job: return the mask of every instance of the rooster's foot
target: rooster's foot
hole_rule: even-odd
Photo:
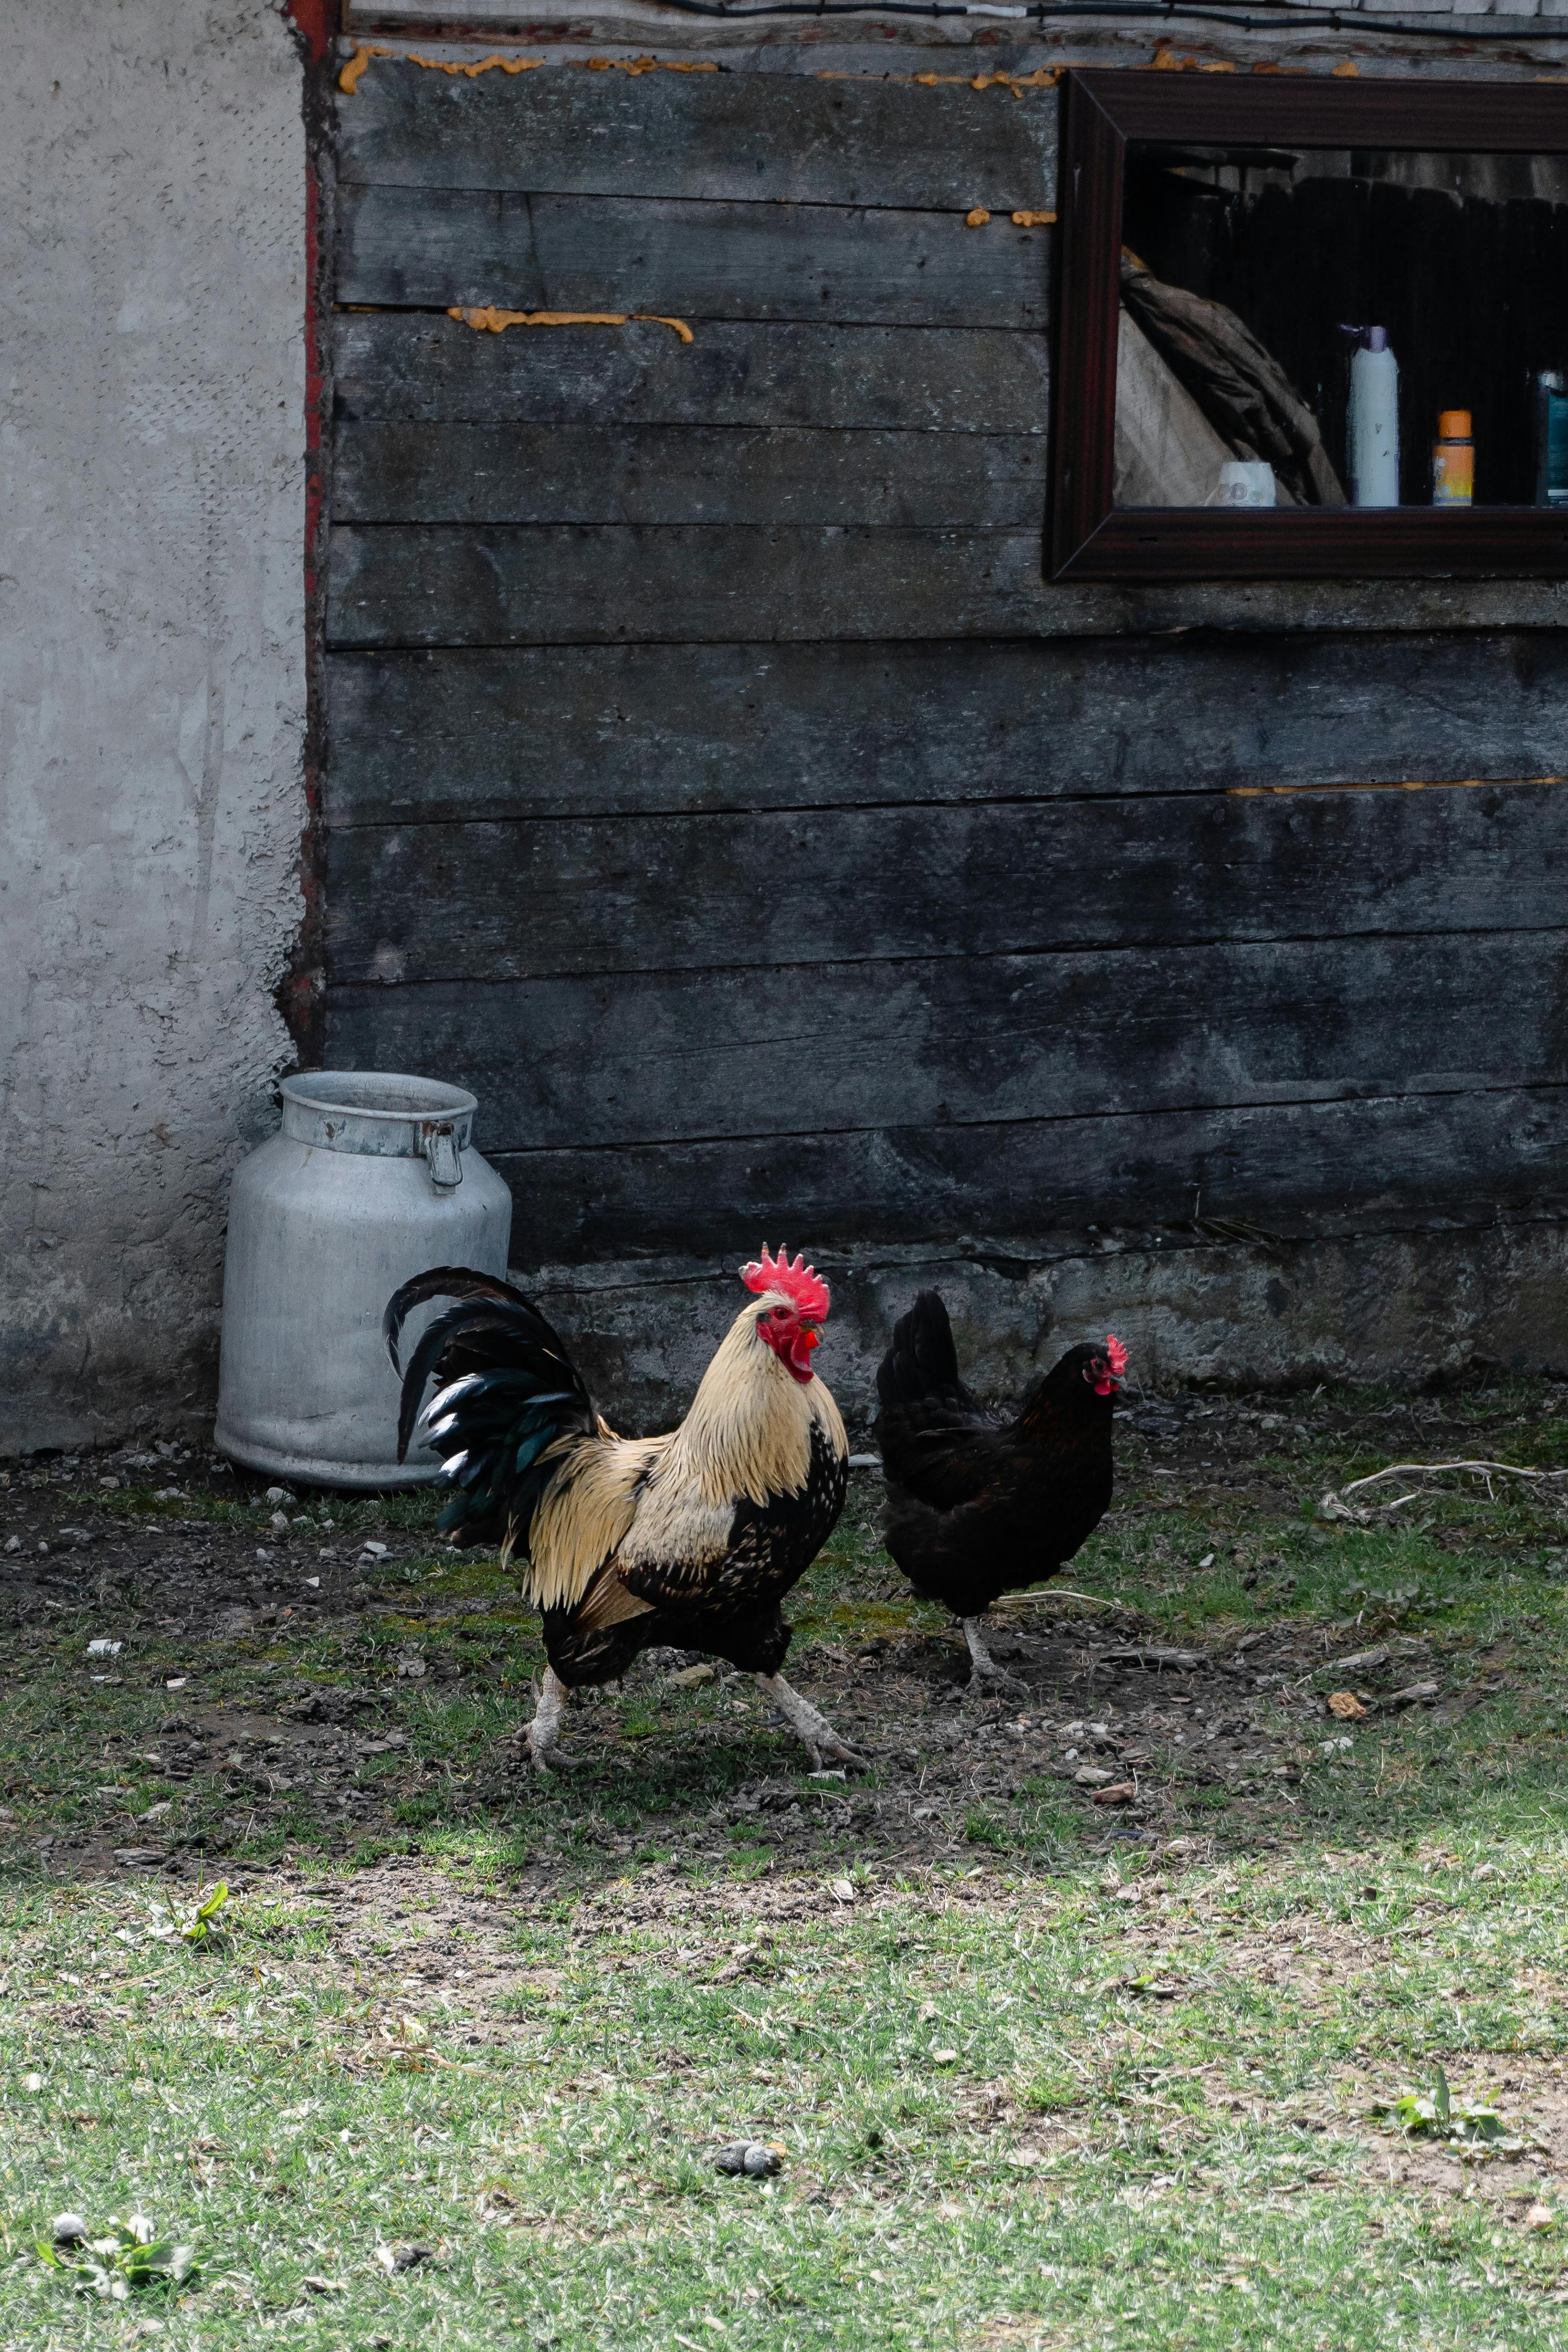
[[[968,1690],[977,1695],[992,1694],[1023,1696],[1030,1696],[1030,1687],[1026,1682],[999,1666],[992,1657],[982,1634],[980,1617],[975,1616],[961,1621],[971,1660],[971,1678]]]
[[[821,1713],[792,1687],[781,1675],[758,1675],[758,1682],[806,1749],[813,1772],[821,1772],[830,1764],[854,1769],[870,1769],[870,1759],[842,1740]]]
[[[528,1753],[534,1769],[542,1775],[549,1776],[558,1762],[556,1751],[566,1708],[568,1688],[547,1664],[534,1716],[525,1734]]]

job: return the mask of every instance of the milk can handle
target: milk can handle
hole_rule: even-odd
[[[433,1183],[438,1190],[451,1191],[461,1183],[463,1175],[460,1150],[452,1121],[426,1123],[423,1131],[423,1147]]]

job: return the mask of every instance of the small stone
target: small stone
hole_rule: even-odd
[[[695,1687],[716,1679],[716,1669],[710,1663],[701,1662],[671,1674],[667,1677],[669,1684],[680,1687]]]
[[[72,2245],[79,2242],[87,2237],[89,2225],[83,2216],[68,2210],[56,2215],[49,2225],[52,2242],[61,2245]]]
[[[24,1549],[20,1536],[13,1535],[5,1541],[5,1549],[7,1554],[17,1554]]]
[[[361,1546],[361,1553],[379,1559],[388,1555],[389,1548],[386,1543],[372,1539],[366,1539]]]
[[[292,1498],[287,1489],[280,1486],[274,1485],[265,1491],[265,1500],[271,1505],[279,1505]]]
[[[39,2074],[34,2072],[25,2074],[22,2080],[22,2089],[29,2095],[35,2095],[43,2090],[45,2078]]]
[[[98,1637],[89,1641],[85,1654],[89,1656],[108,1656],[120,1654],[124,1645],[121,1640],[104,1637]]]
[[[856,1899],[856,1891],[852,1882],[845,1878],[840,1878],[829,1883],[828,1893],[834,1901],[842,1905],[852,1905]]]
[[[1112,1783],[1115,1776],[1110,1771],[1103,1768],[1086,1765],[1079,1768],[1074,1776],[1076,1785],[1092,1790],[1102,1789]]]
[[[374,2257],[390,2273],[398,2273],[435,2259],[435,2249],[421,2244],[399,2242],[392,2243],[377,2245]]]
[[[1215,1563],[1216,1556],[1212,1551],[1204,1556],[1197,1563],[1198,1570],[1206,1570],[1213,1567]]]
[[[281,1510],[275,1510],[270,1517],[269,1525],[273,1531],[278,1533],[286,1533],[289,1527],[288,1517]]]
[[[319,1589],[321,1582],[319,1574],[308,1577],[303,1580],[308,1588]]]
[[[1124,1780],[1097,1789],[1092,1794],[1091,1801],[1097,1805],[1107,1806],[1133,1803],[1138,1794],[1135,1781]]]
[[[1538,2201],[1531,2204],[1524,2215],[1524,2225],[1529,2229],[1538,2231],[1557,2227],[1558,2217],[1554,2211],[1542,2202]]]
[[[750,2141],[737,2141],[725,2145],[715,2152],[712,2160],[714,2168],[721,2173],[734,2177],[763,2178],[777,2174],[782,2168],[787,2151],[779,2145]]]
[[[960,2053],[954,2048],[933,2048],[931,2054],[933,2063],[941,2066],[956,2064],[958,2061]]]

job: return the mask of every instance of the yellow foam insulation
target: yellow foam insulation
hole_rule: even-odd
[[[1200,61],[1196,56],[1178,57],[1167,42],[1162,41],[1157,44],[1152,62],[1153,69],[1185,72],[1233,73],[1239,69],[1234,61],[1227,60]]]
[[[989,211],[983,207],[975,207],[965,215],[965,225],[971,228],[982,227],[988,224],[991,217]]]
[[[671,329],[684,344],[694,342],[694,332],[684,320],[654,314],[579,313],[544,310],[532,312],[502,310],[495,306],[473,307],[450,307],[447,315],[479,331],[500,333],[511,326],[549,327],[588,325],[621,327],[633,321],[663,324]]]
[[[496,68],[513,76],[543,67],[545,60],[537,58],[506,57],[497,53],[471,62],[441,60],[381,45],[360,44],[339,73],[338,85],[342,93],[353,95],[371,60],[376,58],[400,59],[424,69],[472,79]]]
[[[1568,782],[1568,776],[1548,775],[1492,779],[1448,779],[1227,788],[1227,797],[1293,796],[1297,794],[1354,792],[1417,792],[1425,790],[1495,789],[1531,785],[1558,785]]]
[[[716,63],[709,61],[663,61],[644,56],[630,60],[595,57],[580,61],[589,70],[599,71],[620,70],[634,78],[645,73],[661,70],[688,73],[717,73],[720,68]]]
[[[826,79],[859,79],[866,81],[912,83],[922,87],[963,86],[982,92],[993,87],[1006,88],[1016,99],[1021,99],[1026,89],[1052,88],[1070,68],[1064,65],[1041,68],[1024,76],[1002,71],[975,75],[941,75],[928,71],[908,76],[870,74],[831,69],[820,70],[815,78]]]
[[[1023,227],[1041,226],[1055,224],[1058,216],[1054,210],[1015,210],[1010,216],[1014,225]]]
[[[1240,70],[1235,61],[1225,59],[1201,60],[1194,56],[1178,56],[1166,40],[1157,42],[1152,63],[1153,70],[1230,74]],[[1249,70],[1254,75],[1306,75],[1309,69],[1303,67],[1286,67],[1273,60],[1254,63]],[[1345,61],[1329,69],[1333,78],[1352,78],[1359,75],[1359,68],[1354,61]]]

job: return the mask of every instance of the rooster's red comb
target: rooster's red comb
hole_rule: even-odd
[[[1124,1375],[1128,1360],[1128,1350],[1113,1335],[1107,1334],[1105,1345],[1107,1357],[1113,1375],[1119,1379]]]
[[[741,1280],[751,1292],[776,1291],[791,1299],[804,1315],[818,1320],[827,1318],[831,1298],[828,1286],[804,1260],[802,1252],[791,1263],[787,1249],[773,1258],[764,1244],[760,1258],[741,1268]]]

